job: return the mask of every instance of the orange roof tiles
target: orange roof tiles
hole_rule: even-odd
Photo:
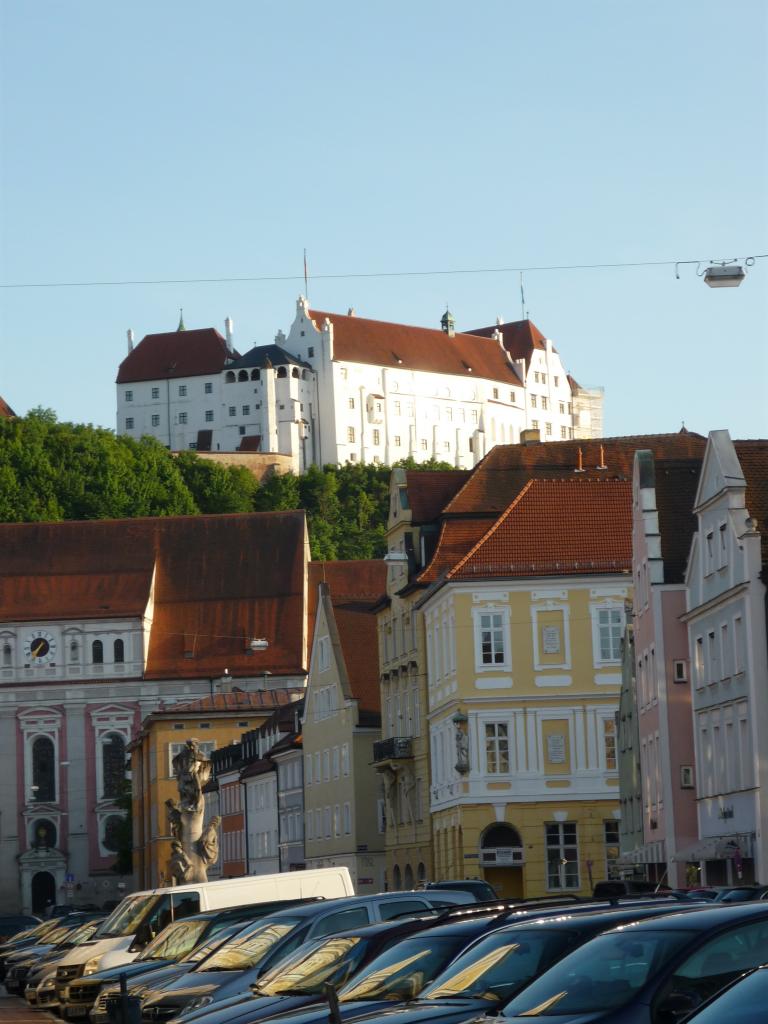
[[[504,347],[513,359],[524,359],[527,368],[530,364],[532,351],[537,350],[546,350],[546,338],[532,322],[527,320],[517,321],[473,330],[468,333],[491,338],[497,330],[501,332]]]
[[[443,471],[409,470],[406,474],[408,500],[412,515],[411,520],[413,524],[433,522],[442,510],[468,478],[470,471],[463,470]]]
[[[458,333],[452,336],[438,330],[367,319],[359,317],[312,310],[308,312],[318,329],[322,329],[325,319],[329,319],[333,326],[333,348],[335,360],[469,377],[479,377],[520,386],[520,378],[497,342],[474,335]]]
[[[0,395],[0,418],[15,418],[15,413]]]
[[[446,576],[453,580],[500,576],[553,576],[616,573],[631,573],[632,557],[632,508],[631,482],[577,478],[565,480],[531,480],[494,525],[466,556]]]
[[[54,523],[0,524],[0,621],[134,617],[152,614],[145,679],[219,677],[226,666],[233,675],[254,675],[267,666],[272,673],[287,675],[305,671],[305,513],[293,512]],[[269,639],[269,650],[254,656],[246,644],[253,637]]]
[[[476,515],[501,513],[531,477],[574,477],[580,460],[584,476],[632,480],[634,451],[649,448],[657,458],[689,458],[703,455],[706,439],[695,433],[683,432],[674,434],[645,435],[584,440],[576,440],[510,445],[498,445],[478,464],[465,484],[446,507],[446,514]]]
[[[185,715],[236,712],[247,710],[265,710],[272,711],[301,699],[304,694],[304,688],[284,688],[253,691],[234,690],[230,692],[218,693],[189,702],[166,705],[152,713],[154,718],[159,715],[177,717]]]
[[[229,358],[237,358],[239,354],[228,351],[225,339],[213,328],[205,328],[146,335],[120,364],[116,382],[121,384],[151,380],[169,379],[220,373]]]

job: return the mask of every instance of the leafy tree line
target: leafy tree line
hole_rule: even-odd
[[[327,560],[380,557],[385,551],[384,538],[387,520],[390,467],[356,464],[311,468],[301,476],[274,474],[259,484],[246,468],[222,465],[187,451],[175,456],[156,440],[147,436],[137,440],[92,426],[58,422],[54,413],[38,408],[23,418],[0,420],[0,522],[25,522],[305,509],[313,558]],[[419,464],[421,469],[450,469],[446,463]]]

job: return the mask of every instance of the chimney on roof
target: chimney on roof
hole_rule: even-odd
[[[127,331],[128,353],[129,352],[133,351],[134,343],[134,334],[133,330],[129,328]]]
[[[446,310],[442,317],[440,322],[442,331],[450,337],[455,336],[455,319],[447,307]]]
[[[600,470],[604,470],[608,468],[605,463],[604,451],[604,447],[601,443],[600,448],[600,460],[599,464],[596,468]]]
[[[584,473],[583,462],[583,452],[581,447],[579,447],[577,452],[578,458],[577,467],[574,472],[580,473]]]
[[[232,318],[228,316],[225,320],[224,324],[225,328],[225,335],[227,350],[232,353],[233,349],[233,323]]]
[[[356,312],[354,307],[350,307],[349,306],[347,316],[352,317],[356,316]]]
[[[528,428],[520,431],[520,443],[524,445],[540,444],[540,430],[537,428]]]

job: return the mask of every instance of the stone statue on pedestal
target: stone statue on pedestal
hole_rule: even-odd
[[[189,739],[172,761],[172,769],[177,781],[179,797],[178,802],[168,799],[166,803],[169,830],[172,837],[171,852],[167,872],[171,885],[207,881],[207,866],[218,858],[218,836],[219,816],[212,818],[207,827],[203,829],[205,802],[203,788],[210,778],[211,763],[200,750],[197,740]]]

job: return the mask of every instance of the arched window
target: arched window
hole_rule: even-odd
[[[236,379],[235,373],[232,371],[228,371],[225,376],[225,383],[234,383]]]
[[[112,852],[116,852],[119,846],[120,840],[120,833],[124,826],[124,818],[118,815],[109,815],[104,822],[102,844],[104,848]]]
[[[70,662],[77,662],[79,658],[79,646],[77,640],[72,639],[69,644],[69,658]]]
[[[520,835],[516,828],[510,825],[501,823],[490,826],[483,834],[481,838],[481,849],[508,848],[522,848],[522,843]]]
[[[113,799],[120,795],[125,777],[125,741],[122,735],[115,733],[111,733],[103,741],[102,748],[103,798]]]
[[[38,801],[52,801],[56,800],[55,753],[54,741],[49,737],[42,736],[35,739],[32,748],[32,798]]]
[[[308,378],[308,373],[306,369],[302,370],[301,376],[303,380],[307,380]]]
[[[251,371],[251,381],[260,381],[260,369],[255,369]]]
[[[424,863],[420,862],[417,868],[417,879],[420,884],[426,881],[426,871]]]
[[[412,889],[414,884],[413,871],[409,863],[405,866],[404,879],[404,888],[408,890]]]
[[[238,381],[248,381],[248,370],[240,370],[238,373]]]
[[[287,378],[287,369],[284,365],[277,368],[277,378]]]
[[[32,832],[32,840],[31,845],[37,849],[55,849],[57,842],[57,833],[55,825],[49,820],[45,819],[38,819],[33,823]]]
[[[104,659],[103,652],[103,643],[99,640],[95,640],[92,645],[92,660],[94,664],[103,664]]]
[[[293,378],[299,378],[300,376],[300,372],[298,368],[297,367],[293,367],[291,374]]]
[[[393,872],[393,889],[397,891],[401,890],[402,888],[401,871],[399,865],[395,865]]]
[[[6,667],[12,665],[12,649],[10,643],[5,642],[3,646],[2,653],[2,664]]]
[[[114,663],[124,663],[124,642],[121,638],[114,641]]]

